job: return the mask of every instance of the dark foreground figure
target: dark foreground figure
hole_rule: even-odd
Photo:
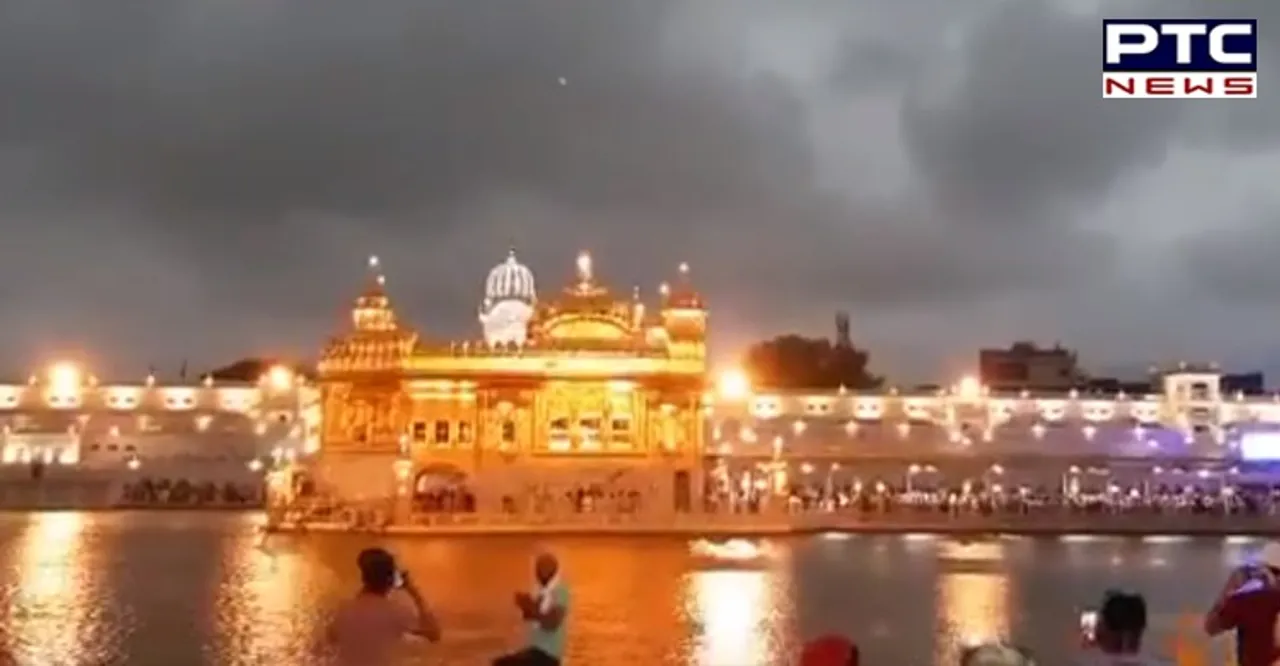
[[[360,553],[357,560],[362,582],[361,591],[339,608],[327,632],[327,641],[340,666],[381,666],[392,663],[402,639],[411,634],[433,642],[439,641],[441,636],[439,622],[407,572],[399,569],[394,558],[387,550],[371,548]],[[402,591],[413,605],[411,610],[391,598],[391,592]]]

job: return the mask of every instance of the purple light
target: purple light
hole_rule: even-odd
[[[1243,460],[1253,462],[1263,462],[1280,461],[1280,432],[1270,431],[1261,431],[1259,432],[1246,432],[1241,434],[1239,442],[1240,455]]]

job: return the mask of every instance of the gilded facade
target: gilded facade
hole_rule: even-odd
[[[467,489],[483,510],[531,492],[556,493],[591,486],[642,493],[650,506],[689,509],[701,492],[703,447],[702,402],[706,372],[706,309],[690,282],[688,267],[681,266],[676,282],[660,287],[656,308],[647,308],[638,291],[620,297],[598,278],[588,254],[578,256],[575,279],[551,299],[538,299],[531,273],[511,255],[488,275],[479,315],[484,335],[474,340],[443,342],[431,340],[400,321],[375,258],[367,288],[355,301],[348,330],[327,344],[318,367],[324,417],[320,452],[308,464],[316,492],[347,501],[411,498],[442,482]]]

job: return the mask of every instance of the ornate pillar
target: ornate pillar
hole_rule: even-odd
[[[685,457],[692,479],[692,512],[701,512],[706,505],[705,500],[707,469],[705,460],[706,434],[706,421],[701,393],[697,392],[692,395],[686,417],[687,421],[688,442]]]

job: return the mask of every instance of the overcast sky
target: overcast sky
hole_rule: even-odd
[[[725,359],[753,339],[789,331],[829,335],[837,309],[850,312],[855,341],[871,349],[876,369],[902,378],[949,378],[973,367],[976,347],[1026,339],[1075,345],[1090,368],[1136,368],[1183,359],[1280,368],[1280,2],[1232,0],[1231,13],[1263,20],[1262,100],[1188,103],[1101,100],[1099,4],[1112,16],[1210,16],[1221,3],[1180,0],[522,0],[518,2],[295,0],[0,0],[0,370],[13,375],[55,358],[75,356],[116,377],[190,360],[194,369],[252,354],[311,354],[339,327],[374,252],[383,258],[392,294],[404,318],[432,337],[479,335],[475,315],[485,275],[513,243],[547,297],[567,282],[578,249],[592,249],[600,276],[625,295],[637,283],[650,294],[686,260],[711,305],[716,357]]]

